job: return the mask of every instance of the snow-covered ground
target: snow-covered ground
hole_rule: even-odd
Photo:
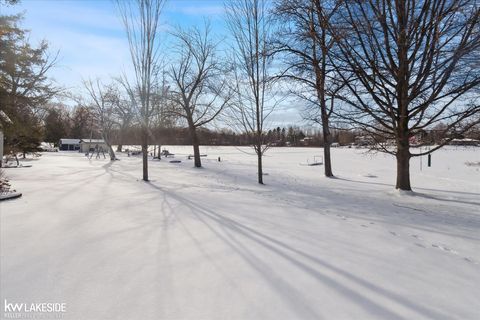
[[[405,319],[480,319],[480,148],[449,148],[433,153],[432,167],[427,167],[427,159],[413,159],[411,164],[413,195],[394,191],[395,161],[390,155],[365,153],[365,149],[332,149],[335,179],[323,178],[323,166],[303,166],[322,153],[321,149],[281,148],[268,150],[265,160],[265,186],[256,185],[255,158],[249,148],[202,147],[204,169],[195,169],[191,160],[186,159],[192,148],[169,146],[181,163],[170,163],[168,159],[150,161],[150,183],[141,182],[141,158],[119,154],[121,161],[89,160],[80,153],[45,153],[28,168],[5,169],[13,186],[24,194],[22,198],[0,203],[1,235],[1,302],[32,303],[51,302],[68,304],[62,319]]]

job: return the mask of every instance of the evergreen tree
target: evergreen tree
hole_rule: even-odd
[[[65,138],[67,135],[68,124],[68,120],[62,114],[60,110],[54,109],[50,109],[44,121],[44,131],[45,129],[44,139],[46,142],[57,143],[61,138]]]
[[[20,15],[13,16],[0,16],[0,109],[12,120],[11,124],[3,123],[5,138],[6,151],[27,153],[37,151],[43,135],[39,114],[41,107],[53,97],[58,91],[48,79],[46,75],[56,62],[56,57],[50,57],[47,52],[48,46],[46,41],[42,41],[38,47],[32,47],[28,42],[28,35],[26,31],[18,27],[18,23],[21,19]]]
[[[83,106],[79,106],[74,109],[72,117],[72,127],[69,136],[71,138],[80,139],[85,138],[89,138],[90,136],[97,137],[98,135],[97,131],[93,129],[94,120],[93,116],[91,112],[87,107]]]

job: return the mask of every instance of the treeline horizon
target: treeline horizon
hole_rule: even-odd
[[[64,138],[73,139],[102,139],[101,128],[97,127],[92,115],[87,108],[82,107],[74,108],[69,114],[65,108],[57,106],[50,107],[44,120],[41,140],[57,146],[60,139]],[[265,141],[269,146],[314,147],[324,147],[324,138],[321,128],[304,128],[293,125],[275,127],[265,132]],[[237,132],[228,128],[198,128],[198,136],[203,145],[234,146],[251,146],[255,141],[255,137],[245,132]],[[192,145],[192,140],[187,127],[177,126],[170,127],[156,127],[149,130],[150,145]],[[480,132],[479,128],[473,128],[463,134],[447,132],[445,125],[438,125],[432,130],[423,132],[416,138],[417,142],[430,145],[442,143],[447,138],[470,138],[480,140]],[[113,145],[141,145],[142,128],[138,126],[131,126],[121,129],[112,129],[109,143]],[[337,143],[343,146],[351,144],[361,144],[365,145],[365,141],[359,142],[359,138],[370,137],[369,133],[358,129],[331,129],[332,143]],[[371,143],[384,143],[388,141],[379,136]]]

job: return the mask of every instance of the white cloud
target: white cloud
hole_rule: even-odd
[[[23,1],[20,5],[9,8],[7,14],[25,11],[25,19],[22,23],[22,27],[30,30],[30,40],[34,44],[43,39],[48,41],[52,52],[60,51],[57,66],[52,70],[50,75],[62,86],[71,87],[81,87],[82,79],[99,77],[105,79],[111,76],[119,75],[124,68],[128,67],[130,60],[128,46],[122,25],[115,12],[113,2],[67,1]]]
[[[168,3],[166,8],[165,8],[167,12],[178,13],[193,16],[204,16],[221,15],[225,12],[223,4],[219,1],[218,4],[210,4],[206,5],[198,2],[189,2],[173,1]]]
[[[124,71],[130,70],[130,57],[128,45],[122,25],[112,1],[28,1],[24,0],[17,6],[1,11],[5,15],[26,10],[25,19],[21,26],[31,30],[31,39],[34,43],[44,39],[49,40],[51,51],[60,50],[59,61],[56,68],[52,70],[51,75],[59,85],[77,90],[82,90],[82,79],[97,78],[107,81],[113,76],[118,76]],[[163,23],[168,19],[169,23],[188,24],[200,23],[202,17],[218,17],[219,22],[224,12],[223,2],[219,1],[200,2],[192,1],[172,1],[167,3]],[[269,127],[284,126],[301,121],[299,109],[290,103],[286,108],[280,109],[269,117]],[[163,24],[161,29],[162,35],[171,26]],[[218,21],[216,31],[222,32],[223,27]]]

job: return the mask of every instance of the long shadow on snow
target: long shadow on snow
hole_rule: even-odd
[[[258,195],[266,196],[271,195],[276,196],[278,201],[282,201],[293,198],[291,192],[295,192],[293,199],[289,204],[302,209],[313,210],[319,210],[330,205],[330,203],[346,212],[354,213],[357,218],[367,219],[373,221],[392,224],[391,221],[382,220],[383,214],[372,214],[376,210],[371,210],[372,202],[368,200],[368,195],[356,196],[351,194],[347,199],[345,193],[345,186],[340,185],[343,181],[360,183],[365,184],[374,184],[393,188],[392,185],[375,182],[365,182],[336,177],[332,182],[338,183],[331,188],[318,190],[313,186],[297,181],[295,190],[281,188],[289,185],[282,184],[280,179],[274,179],[281,184],[275,183],[252,187],[251,184],[255,182],[245,177],[239,178],[236,174],[227,170],[216,171],[212,171],[219,183],[226,183],[221,180],[227,178],[236,183],[238,179],[243,184],[250,184],[247,186],[241,185],[237,190],[252,192]],[[478,215],[465,215],[455,216],[453,222],[450,216],[442,216],[441,220],[438,219],[438,215],[428,214],[421,214],[422,219],[417,219],[418,214],[414,216],[403,209],[402,216],[394,216],[396,224],[415,229],[457,237],[478,240],[467,236],[440,230],[437,228],[431,228],[435,225],[448,226],[456,225],[471,230],[473,226],[480,226],[480,219]],[[457,203],[462,203],[477,205],[468,201],[443,199],[424,194],[415,194],[420,197],[429,198],[436,200]],[[393,205],[389,199],[381,199],[385,205],[392,208],[385,212],[391,212],[398,208]],[[357,205],[353,208],[356,212],[352,212],[351,202]],[[341,197],[345,197],[347,201],[342,201]],[[390,214],[387,214],[389,218],[394,217]],[[438,190],[431,189],[433,192]],[[461,192],[458,194],[465,194]]]
[[[230,191],[236,190],[250,192],[263,196],[270,195],[278,195],[279,200],[289,199],[292,195],[286,194],[292,190],[283,190],[280,185],[271,184],[251,186],[255,179],[240,176],[226,169],[218,171],[216,170],[207,170],[204,172],[214,174],[211,178],[224,187],[228,187],[232,183],[226,183],[225,178],[232,180],[233,184],[237,186]],[[319,210],[327,205],[318,202],[318,200],[322,200],[329,203],[332,202],[336,206],[346,212],[351,212],[352,208],[344,205],[342,201],[334,201],[339,198],[339,193],[328,189],[323,189],[320,194],[317,189],[312,189],[312,186],[300,183],[294,191],[300,194],[295,197],[296,203],[289,203],[301,209],[312,210]],[[424,231],[473,240],[479,240],[472,237],[431,228],[431,226],[440,223],[435,214],[433,221],[429,216],[422,215],[425,219],[416,219],[412,220],[412,215],[405,212],[400,216],[395,216],[395,224]],[[381,219],[382,215],[372,215],[373,211],[369,209],[371,204],[369,201],[365,202],[365,197],[354,197],[349,197],[347,203],[357,203],[363,211],[355,214],[356,217],[382,223],[392,223]],[[470,230],[474,224],[470,218],[461,216],[455,216],[455,225],[466,228]],[[128,180],[132,179],[139,181],[136,175],[119,170],[116,170],[107,165],[104,169],[118,173]],[[331,180],[340,182],[345,181],[366,184],[373,184],[392,187],[392,185],[375,182],[367,182],[338,178]],[[444,221],[447,217],[443,217],[441,226],[442,225],[451,226],[451,220]],[[177,188],[181,189],[189,186],[183,184]],[[478,215],[469,217],[478,221]],[[390,202],[389,204],[392,208],[390,212],[396,208]],[[337,186],[337,190],[345,190],[341,186]],[[305,206],[306,203],[313,203],[312,206]],[[443,191],[441,190],[428,189],[434,191]],[[236,184],[241,181],[241,185]]]
[[[212,178],[225,188],[232,183],[226,183],[225,178],[232,180],[234,185],[238,185],[230,191],[238,190],[252,192],[258,195],[266,196],[271,195],[279,195],[278,200],[291,199],[290,190],[283,190],[280,185],[270,184],[252,187],[251,183],[255,181],[245,177],[240,177],[236,174],[225,169],[220,171],[212,170],[207,170],[204,172],[213,174]],[[335,206],[344,207],[343,211],[351,213],[352,207],[344,206],[342,201],[334,201],[339,198],[339,193],[328,189],[324,189],[319,192],[311,186],[300,183],[294,191],[301,193],[295,196],[295,203],[289,204],[302,209],[313,210],[318,210],[329,204],[318,202],[318,199],[328,203],[334,202]],[[422,215],[423,219],[413,219],[412,215],[405,212],[400,216],[394,216],[396,224],[419,230],[447,235],[462,238],[477,240],[478,239],[445,231],[438,230],[438,228],[431,228],[431,226],[440,223],[436,215],[431,219],[431,215]],[[382,216],[372,215],[373,211],[369,209],[371,204],[369,201],[365,202],[365,197],[354,197],[347,198],[350,203],[355,203],[359,204],[357,207],[362,209],[361,212],[356,212],[355,217],[361,218],[383,223],[392,223],[379,218]],[[463,216],[455,216],[455,225],[466,228],[470,230],[473,224],[471,218],[478,221],[478,216],[465,217]],[[374,182],[365,182],[340,178],[332,180],[340,182],[345,181],[367,184],[374,184],[392,187],[391,185]],[[122,171],[118,171],[111,168],[107,168],[108,171],[113,171],[120,174],[138,181],[137,177],[132,174],[128,174]],[[440,225],[452,225],[451,220],[447,220]],[[306,203],[312,203],[314,206],[305,206]],[[339,190],[345,190],[340,186],[335,187]],[[392,208],[393,211],[396,207],[389,203]],[[448,217],[443,217],[442,221]],[[240,185],[236,184],[241,181]],[[454,199],[450,201],[456,202]],[[182,186],[187,188],[187,185]],[[423,196],[428,197],[428,195]],[[392,217],[392,215],[387,216]]]
[[[343,209],[342,211],[352,213],[352,208],[355,209],[355,216],[358,218],[367,218],[379,222],[392,223],[389,221],[384,221],[378,217],[385,216],[381,214],[371,214],[376,211],[371,209],[372,203],[368,198],[368,194],[364,195],[358,196],[352,194],[347,198],[344,191],[349,189],[345,186],[341,185],[342,181],[366,184],[372,184],[386,186],[393,188],[393,185],[375,182],[367,182],[335,177],[331,181],[338,181],[339,184],[334,185],[329,189],[322,189],[320,193],[313,187],[297,181],[295,190],[298,194],[295,198],[302,198],[306,200],[302,203],[314,203],[313,199],[317,199],[321,196],[324,201],[335,203],[333,205]],[[416,229],[463,238],[476,239],[461,235],[442,231],[430,228],[435,225],[450,226],[454,225],[469,229],[480,227],[480,216],[473,214],[466,214],[452,216],[448,215],[442,215],[442,219],[438,219],[438,215],[425,211],[425,214],[417,214],[414,216],[409,213],[404,211],[401,216],[395,217],[395,224],[398,224]],[[432,195],[420,193],[414,193],[414,197],[425,198],[441,201],[455,203],[473,205],[480,205],[480,203],[455,199],[445,199]],[[397,206],[388,199],[378,199],[377,197],[376,201],[382,200],[385,205],[393,208],[387,212],[392,212]],[[283,198],[287,198],[286,190],[283,190],[277,186],[273,186],[274,193],[283,194]],[[464,194],[471,195],[477,195],[476,193],[458,192],[450,192],[460,197]],[[417,188],[420,190],[426,190],[444,192],[449,192],[451,191]],[[298,206],[301,208],[308,209],[313,209],[310,207]],[[352,207],[347,204],[353,203],[357,205]],[[405,207],[405,209],[413,209],[418,211],[414,208]],[[420,215],[423,219],[415,219]],[[321,203],[316,208],[322,208]],[[349,201],[342,201],[342,197]],[[388,217],[393,217],[389,213]],[[359,190],[352,189],[354,192]]]
[[[195,216],[207,226],[212,232],[226,243],[239,254],[273,286],[281,289],[284,295],[292,287],[284,282],[278,283],[280,278],[271,276],[271,270],[266,268],[267,264],[254,255],[249,249],[234,240],[236,236],[241,236],[254,242],[289,262],[317,280],[327,285],[373,315],[391,319],[403,319],[400,315],[356,291],[329,277],[311,266],[306,264],[291,256],[292,253],[304,258],[359,285],[400,305],[425,317],[439,319],[448,319],[447,316],[429,308],[416,303],[405,297],[378,286],[316,257],[295,248],[285,243],[242,224],[230,218],[225,217],[214,211],[177,194],[165,190],[153,184],[148,184],[152,187],[159,190],[188,207]],[[230,239],[225,238],[213,227],[210,221],[214,222],[230,234]],[[295,295],[297,302],[301,302],[303,310],[306,302],[300,297],[301,293],[297,291]],[[310,316],[317,316],[313,310],[307,309]],[[286,296],[286,302],[293,296]]]
[[[442,198],[427,194],[422,193],[414,192],[414,196],[417,196],[436,200],[441,201],[450,202],[454,202],[462,204],[466,204],[480,206],[480,202],[460,200],[454,199],[448,199]],[[423,190],[449,194],[452,195],[458,194],[459,195],[471,195],[480,197],[480,194],[476,193],[467,192],[459,191],[444,190],[428,188],[414,188],[417,190]],[[369,182],[350,179],[344,178],[336,178],[340,180],[361,184],[376,185],[384,186],[393,187],[393,185],[384,183],[376,182]]]

